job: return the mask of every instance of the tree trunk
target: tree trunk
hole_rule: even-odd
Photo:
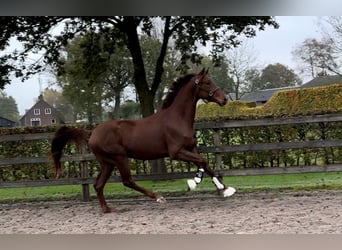
[[[146,117],[151,115],[155,113],[154,106],[154,98],[150,90],[141,90],[139,91],[137,90],[139,100],[140,104],[142,117]]]
[[[136,21],[134,17],[125,17],[123,23],[125,27],[125,32],[127,36],[128,41],[127,46],[131,54],[134,68],[134,83],[141,106],[142,117],[146,117],[154,113],[153,95],[149,87],[146,79],[146,75],[141,49],[138,35],[137,30],[137,25]]]
[[[133,62],[134,68],[134,83],[138,96],[141,107],[141,111],[143,118],[151,115],[155,113],[154,104],[154,93],[149,87],[146,78],[146,74],[140,46],[139,39],[137,31],[137,25],[136,21],[134,17],[125,17],[124,21],[125,29],[128,41],[127,46],[131,54]],[[154,173],[166,173],[166,167],[163,159],[151,161],[152,171]],[[156,84],[154,87],[156,88]]]
[[[115,102],[114,109],[112,115],[112,119],[119,119],[120,117],[120,109],[121,101],[121,97],[120,93],[119,93],[115,95]]]

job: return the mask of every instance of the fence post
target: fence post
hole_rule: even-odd
[[[222,158],[222,154],[220,153],[215,153],[215,169],[219,171],[220,169],[221,171]],[[214,146],[217,147],[221,145],[220,130],[218,129],[214,129]]]
[[[85,178],[84,179],[89,177],[88,164],[88,162],[86,161],[82,161],[80,162],[81,168],[81,178]],[[82,191],[83,201],[85,201],[86,202],[90,200],[90,194],[89,185],[87,182],[86,184],[82,184]],[[82,145],[80,150],[82,155],[86,153],[87,149],[86,150],[86,145]]]

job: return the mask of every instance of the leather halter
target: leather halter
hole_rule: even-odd
[[[200,81],[201,80],[197,79],[196,78],[195,83],[199,90],[200,89],[201,89],[207,92],[208,92],[209,97],[212,97],[216,91],[220,90],[220,87],[216,87],[216,88],[212,90],[208,90],[200,86],[202,85],[199,85]]]

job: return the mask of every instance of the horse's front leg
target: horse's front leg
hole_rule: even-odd
[[[206,160],[201,156],[198,153],[185,150],[186,149],[182,149],[176,153],[172,158],[177,160],[188,161],[192,162],[198,166],[198,170],[194,179],[188,180],[188,185],[190,189],[195,189],[197,185],[198,184],[202,181],[204,173],[208,174],[212,179],[213,182],[217,188],[217,189],[222,190],[222,193],[225,198],[234,194],[236,190],[232,187],[228,187],[221,182],[218,177],[219,176],[216,176],[214,171],[208,167],[208,164]]]
[[[201,183],[203,179],[205,170],[201,167],[198,167],[197,171],[194,178],[192,179],[188,179],[187,182],[189,190],[194,190],[197,186],[197,185]]]
[[[203,179],[205,170],[204,169],[204,168],[197,164],[198,168],[194,178],[192,179],[188,179],[187,182],[189,190],[194,190],[197,186],[197,185],[201,183]],[[198,155],[199,155],[195,147],[193,147],[191,151],[188,151]],[[194,139],[195,140],[196,140],[195,136]]]

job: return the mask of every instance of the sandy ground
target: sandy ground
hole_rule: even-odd
[[[315,233],[342,233],[342,191],[321,191],[308,193],[263,193],[237,194],[227,199],[212,195],[206,195],[206,197],[188,196],[192,198],[169,198],[167,204],[160,204],[148,199],[122,200],[109,200],[108,203],[120,211],[116,213],[108,214],[102,214],[96,200],[87,203],[74,201],[44,202],[8,204],[0,204],[0,234],[14,233],[27,234],[66,234],[73,233],[77,234],[94,233],[124,234],[128,233],[137,234],[206,234],[218,233],[229,234],[274,233],[278,234]]]

